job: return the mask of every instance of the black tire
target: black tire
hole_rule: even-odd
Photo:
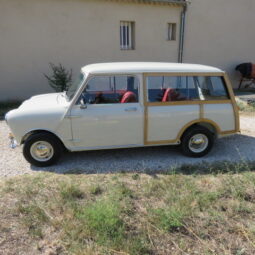
[[[214,135],[212,132],[205,128],[200,126],[196,126],[186,131],[183,135],[181,141],[181,149],[183,154],[190,157],[194,157],[199,158],[197,157],[202,157],[209,153],[213,146],[214,142]],[[202,135],[203,138],[207,137],[207,141],[204,144],[205,148],[199,148],[203,150],[201,151],[196,151],[196,149],[195,148],[191,149],[190,146],[190,142],[192,138],[194,138],[195,135]],[[197,145],[198,146],[202,146],[201,145]],[[195,147],[196,145],[194,144]]]
[[[60,157],[63,151],[63,146],[61,142],[54,136],[50,134],[46,133],[38,133],[30,136],[25,142],[23,148],[23,154],[26,160],[33,165],[41,167],[46,167],[54,164]],[[47,151],[50,151],[48,160],[47,161],[47,156],[42,160],[38,160],[31,154],[32,146],[39,142],[46,142],[46,144],[50,144],[51,148],[51,149]]]

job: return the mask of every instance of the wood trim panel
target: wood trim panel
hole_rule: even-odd
[[[200,108],[199,106],[200,110],[200,114],[198,115],[200,115],[200,119],[203,119],[204,117],[204,104],[200,104]]]
[[[144,114],[144,144],[147,144],[148,138],[148,107],[146,101],[147,103],[147,96],[146,81],[144,73],[143,75],[143,92]]]
[[[240,124],[239,113],[238,106],[237,106],[234,94],[231,83],[227,74],[225,72],[224,74],[224,79],[227,86],[228,91],[231,99],[233,109],[235,116],[235,130],[236,132],[240,132]]]
[[[219,135],[225,136],[223,135],[235,134],[239,132],[235,130],[231,130],[229,131],[224,131],[219,133]]]
[[[240,132],[239,115],[238,108],[235,99],[232,87],[228,77],[226,73],[143,73],[143,82],[144,116],[144,145],[154,145],[175,144],[179,144],[182,136],[186,129],[194,124],[203,122],[211,124],[216,130],[218,135],[225,135],[234,134]],[[152,103],[147,102],[147,93],[146,78],[149,76],[163,76],[161,75],[168,76],[219,76],[224,78],[230,98],[226,100],[209,100],[199,101],[201,100],[187,101],[165,102],[164,103],[160,102],[156,102]],[[195,104],[199,105],[199,119],[194,120],[190,122],[183,126],[178,134],[176,139],[172,140],[148,141],[148,106],[160,106],[183,105],[193,105]],[[220,127],[214,121],[204,118],[204,104],[225,104],[227,103],[231,103],[234,112],[235,118],[235,130],[221,131]]]
[[[163,106],[180,105],[191,105],[198,104],[196,105],[213,104],[223,104],[232,103],[231,99],[227,99],[225,100],[206,100],[200,101],[202,100],[186,101],[181,101],[163,102],[155,102],[151,103],[149,102],[145,102],[145,104],[143,105],[150,106]],[[146,100],[147,100],[147,94],[146,96]]]
[[[223,136],[225,135],[234,134],[238,132],[236,130],[222,131],[221,130],[219,126],[213,121],[208,119],[200,118],[187,123],[187,124],[182,127],[178,134],[176,139],[170,140],[151,141],[147,141],[143,144],[148,145],[154,145],[175,144],[179,144],[182,136],[185,131],[191,126],[197,123],[208,123],[210,124],[216,129],[217,133],[218,134]]]

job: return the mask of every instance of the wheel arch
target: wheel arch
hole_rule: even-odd
[[[211,132],[213,133],[216,138],[221,132],[220,128],[217,123],[208,119],[197,119],[199,120],[195,120],[188,123],[181,129],[178,135],[178,140],[180,141],[185,133],[191,129],[196,126],[201,126],[206,128]]]
[[[41,133],[45,134],[49,134],[53,136],[60,142],[64,149],[65,148],[66,150],[66,147],[60,137],[53,132],[49,130],[41,129],[37,129],[39,130],[32,130],[28,132],[22,137],[21,142],[20,144],[24,144],[27,139],[32,135]]]

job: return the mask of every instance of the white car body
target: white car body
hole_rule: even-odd
[[[44,131],[51,133],[59,139],[69,151],[77,151],[129,147],[136,147],[158,145],[177,144],[181,143],[181,137],[185,130],[196,123],[200,123],[219,136],[229,135],[239,132],[239,118],[237,108],[230,83],[225,72],[217,68],[207,66],[188,64],[154,63],[108,63],[84,66],[81,71],[86,77],[72,100],[68,101],[63,93],[54,93],[35,96],[26,101],[18,108],[7,113],[6,120],[18,144],[22,144],[32,133]],[[223,100],[201,100],[151,103],[147,102],[146,77],[162,75],[190,76],[194,75],[203,76],[211,75],[224,78],[230,98]],[[78,99],[90,79],[101,75],[131,75],[137,77],[139,84],[139,102],[126,104],[87,104],[84,108],[79,104]]]

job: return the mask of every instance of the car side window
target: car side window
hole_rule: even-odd
[[[85,89],[81,95],[80,101],[82,99],[88,104],[107,104],[130,103],[134,103],[138,102],[139,96],[138,91],[139,83],[138,78],[134,76],[124,75],[118,75],[114,76],[98,76],[94,77],[89,80]]]
[[[193,77],[189,76],[147,76],[147,86],[148,102],[167,102],[178,101],[195,100],[199,100],[199,95]]]
[[[195,81],[196,79],[197,81],[198,86],[201,91],[202,96],[202,100],[221,100],[228,99],[230,98],[228,92],[226,88],[226,85],[224,80],[223,77],[215,76],[202,76],[198,77],[194,77]]]

